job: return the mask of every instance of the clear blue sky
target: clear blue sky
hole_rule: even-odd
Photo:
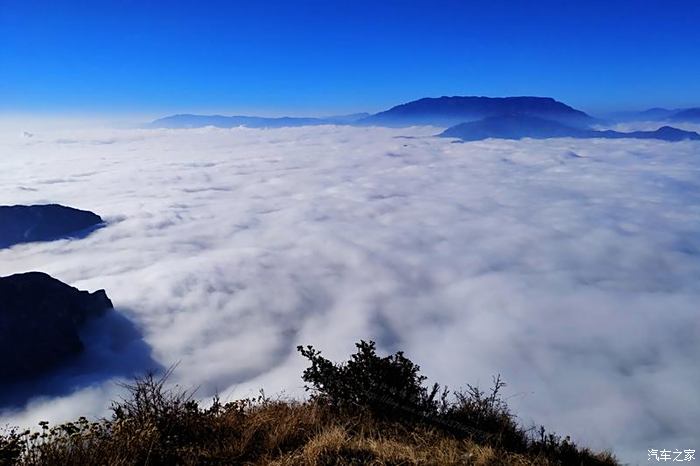
[[[142,113],[203,112],[307,115],[376,110],[424,96],[457,95],[547,95],[592,112],[654,106],[700,106],[700,1],[613,1],[504,1],[392,1],[388,0],[216,1],[69,1],[0,0],[0,113]]]

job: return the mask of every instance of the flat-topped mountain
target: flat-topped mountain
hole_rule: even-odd
[[[83,344],[79,336],[79,330],[88,319],[99,316],[113,307],[104,290],[94,292],[80,291],[42,272],[30,272],[0,278],[0,376],[0,380],[6,383],[34,376],[65,363],[83,351]]]
[[[459,124],[444,131],[440,136],[457,138],[467,141],[473,141],[491,138],[510,139],[532,138],[537,139],[542,139],[562,137],[585,138],[598,138],[617,139],[624,138],[647,139],[656,139],[668,141],[695,140],[700,140],[700,134],[667,126],[662,127],[654,131],[621,132],[609,130],[602,131],[572,127],[558,122],[527,115],[512,114],[486,118],[481,120]]]
[[[53,240],[79,234],[87,229],[96,227],[103,223],[102,218],[91,212],[54,204],[49,205],[13,206],[0,206],[0,249],[21,243]]]
[[[375,114],[361,121],[361,123],[391,126],[427,125],[448,126],[470,121],[503,115],[516,114],[526,115],[551,120],[571,126],[584,127],[594,123],[595,119],[581,111],[548,97],[501,97],[497,98],[489,97],[461,96],[448,97],[444,96],[439,98],[425,98],[396,106],[386,111]]]

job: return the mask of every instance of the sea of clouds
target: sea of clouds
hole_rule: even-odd
[[[463,144],[435,137],[436,128],[387,129],[326,126],[282,129],[105,130],[95,129],[3,133],[0,140],[0,199],[3,204],[59,203],[100,213],[109,225],[84,239],[22,245],[0,251],[0,276],[38,269],[84,290],[105,289],[119,312],[133,323],[150,354],[144,355],[112,335],[111,356],[167,365],[178,363],[171,382],[197,389],[203,399],[219,391],[224,401],[258,392],[303,395],[302,371],[306,364],[294,347],[310,343],[337,361],[348,357],[359,339],[375,339],[382,352],[404,350],[431,379],[458,389],[468,383],[488,387],[497,372],[508,382],[507,399],[524,424],[539,423],[595,448],[611,448],[629,462],[646,462],[648,448],[699,449],[700,419],[700,143],[641,140],[491,140]],[[59,395],[38,397],[0,414],[0,424],[34,425],[40,419],[63,420],[81,415],[103,416],[120,389],[112,377],[88,385],[73,377],[74,387]]]

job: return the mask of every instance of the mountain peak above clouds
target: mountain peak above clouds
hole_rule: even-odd
[[[424,98],[396,106],[386,111],[378,113],[361,121],[362,123],[392,126],[428,125],[449,126],[465,122],[503,115],[514,114],[526,115],[543,118],[578,127],[586,127],[596,122],[594,118],[581,111],[569,106],[550,97],[519,96],[515,97],[451,96],[444,96],[437,98]]]

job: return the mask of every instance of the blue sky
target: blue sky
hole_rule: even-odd
[[[202,112],[303,115],[374,111],[423,96],[458,95],[547,95],[592,112],[655,106],[700,106],[700,2],[694,1],[421,1],[167,1],[64,1],[0,0],[0,113],[154,114],[178,112]]]

